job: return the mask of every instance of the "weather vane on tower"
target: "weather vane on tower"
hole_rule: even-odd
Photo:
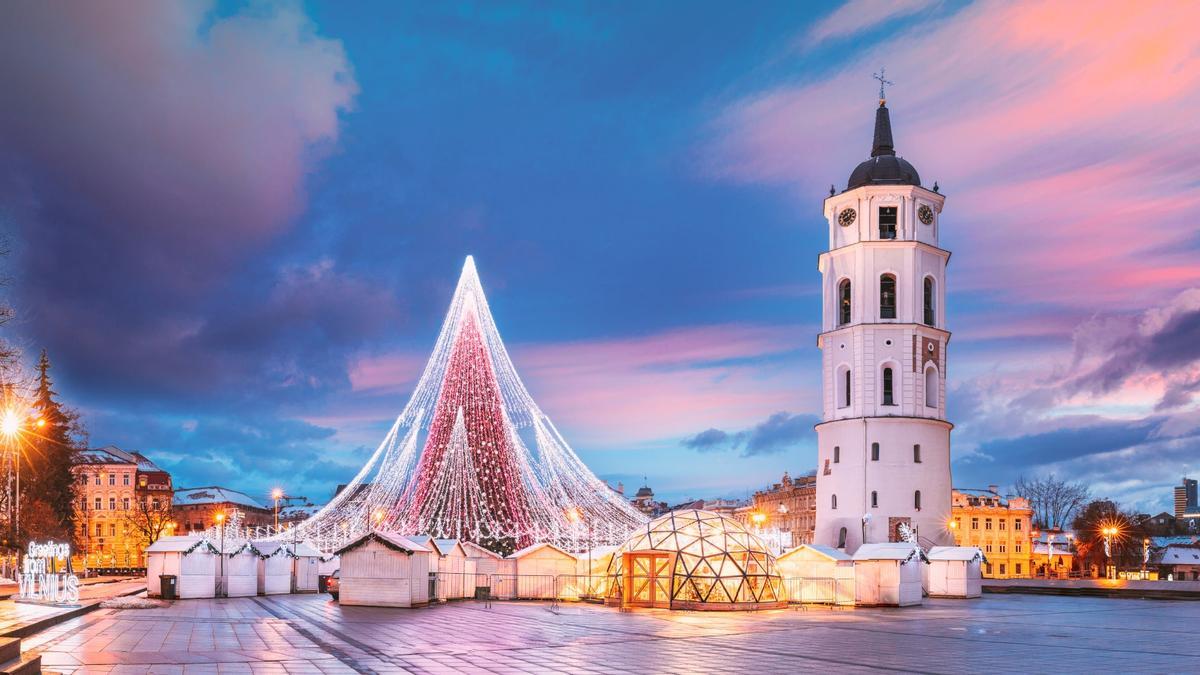
[[[879,73],[873,74],[873,78],[878,80],[880,83],[879,97],[881,107],[886,101],[885,86],[890,86],[895,84],[893,82],[885,78],[885,67],[881,66]]]

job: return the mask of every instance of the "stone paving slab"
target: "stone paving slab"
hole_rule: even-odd
[[[51,628],[26,641],[26,650],[41,653],[46,670],[67,673],[546,673],[924,672],[1195,672],[1200,661],[1200,641],[1194,640],[1194,628],[1200,621],[1200,603],[1127,599],[1000,595],[974,600],[932,600],[918,608],[780,610],[746,613],[711,613],[646,610],[627,612],[589,604],[493,603],[492,608],[470,601],[419,609],[341,607],[322,594],[179,601],[166,608],[143,610],[100,610]]]

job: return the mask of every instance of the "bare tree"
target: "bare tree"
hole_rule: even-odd
[[[173,519],[170,500],[163,502],[140,494],[133,502],[132,507],[125,512],[124,520],[131,536],[142,540],[145,546],[152,544],[160,538],[168,528]]]
[[[1057,478],[1053,473],[1043,477],[1030,479],[1023,476],[1019,477],[1014,485],[1015,493],[1029,501],[1033,512],[1034,524],[1039,527],[1056,529],[1069,527],[1075,514],[1088,500],[1090,496],[1089,488],[1081,482],[1070,483]]]

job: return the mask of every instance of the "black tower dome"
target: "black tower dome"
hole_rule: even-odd
[[[865,185],[920,185],[920,178],[915,168],[904,159],[896,156],[893,143],[889,112],[885,101],[881,99],[876,115],[873,146],[870,159],[859,164],[850,175],[846,189],[850,190]]]

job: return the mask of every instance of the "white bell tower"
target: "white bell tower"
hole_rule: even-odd
[[[954,539],[946,529],[951,507],[950,430],[945,404],[946,349],[950,336],[945,319],[945,269],[951,254],[937,245],[944,195],[923,187],[913,165],[895,155],[888,109],[881,84],[871,157],[854,170],[844,191],[832,195],[823,202],[829,229],[829,250],[819,255],[823,303],[822,331],[817,342],[822,353],[823,417],[818,425],[817,510],[814,543],[855,551],[863,543],[899,541],[902,522],[914,529],[923,544],[952,544]]]

